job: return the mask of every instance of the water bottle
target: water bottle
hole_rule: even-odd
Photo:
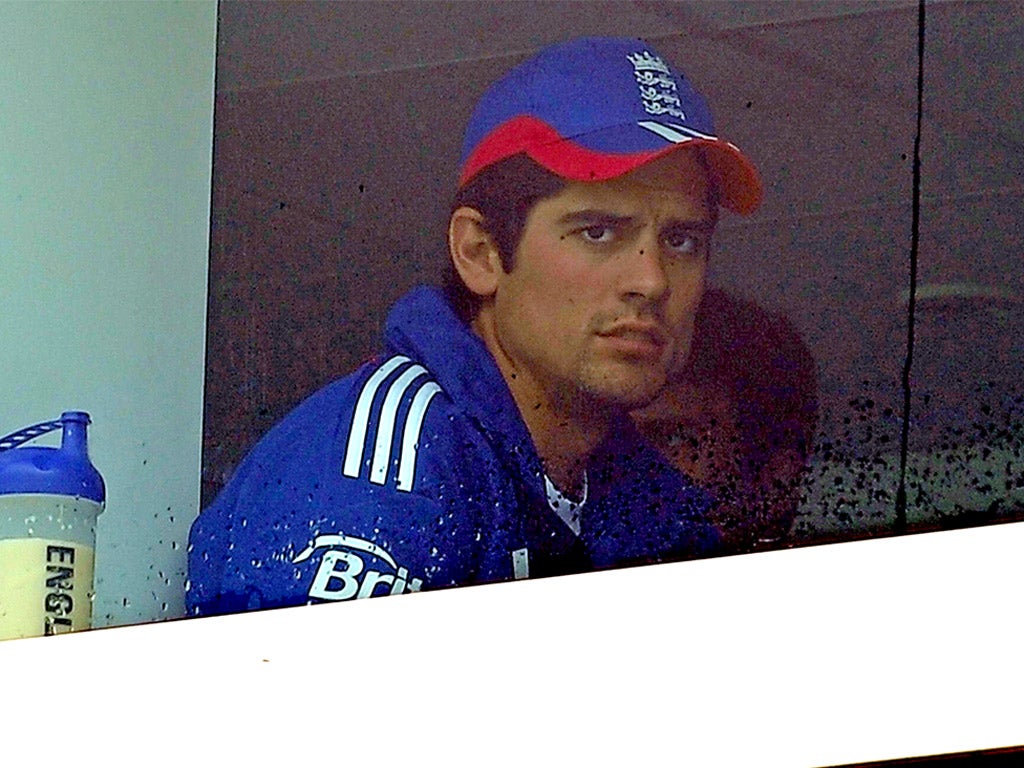
[[[88,413],[68,410],[57,420],[32,425],[0,439],[0,640],[59,634],[91,627],[96,522],[105,505],[104,480],[88,458],[87,439]],[[61,447],[21,447],[25,442],[61,428]]]

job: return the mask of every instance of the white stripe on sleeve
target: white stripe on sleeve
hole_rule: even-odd
[[[405,392],[416,378],[426,373],[426,369],[419,365],[414,364],[404,371],[401,376],[392,383],[385,398],[379,420],[370,477],[370,481],[375,484],[381,485],[385,484],[390,457],[398,408],[401,399]]]
[[[435,394],[440,391],[440,387],[436,382],[428,381],[418,390],[411,405],[406,421],[403,437],[397,484],[397,489],[401,491],[411,491],[413,485],[418,445],[422,427],[428,405]]]
[[[409,361],[409,358],[402,356],[394,356],[381,365],[367,381],[364,385],[356,405],[350,428],[343,470],[343,475],[354,478],[359,476],[362,459],[364,443],[369,423],[370,411],[375,394],[384,380],[399,366]]]

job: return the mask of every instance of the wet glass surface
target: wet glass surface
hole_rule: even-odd
[[[275,4],[226,4],[221,10],[202,499],[209,504],[251,444],[302,398],[372,356],[386,308],[411,285],[439,280],[444,232],[463,123],[483,87],[538,46],[576,34],[646,35],[706,93],[720,132],[753,157],[766,183],[766,202],[753,218],[722,218],[710,267],[705,329],[715,341],[641,421],[669,456],[721,498],[720,519],[736,550],[809,544],[1022,519],[1020,276],[1016,261],[1022,245],[1022,96],[1013,88],[992,88],[1024,73],[1020,16],[997,5],[949,3],[927,6],[923,84],[918,83],[920,23],[916,3],[601,4],[603,12],[580,19],[571,4],[539,3],[513,24],[502,25],[499,5],[478,4],[474,14],[455,14],[443,3],[424,16],[407,5],[308,8],[286,24]],[[358,31],[364,56],[324,56]]]

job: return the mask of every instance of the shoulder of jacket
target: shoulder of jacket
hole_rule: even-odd
[[[344,441],[343,476],[350,478],[362,478],[374,485],[392,485],[399,492],[412,492],[415,481],[417,460],[421,448],[426,416],[432,403],[447,401],[439,384],[425,367],[402,355],[393,355],[376,364],[347,395],[347,424],[338,437]]]

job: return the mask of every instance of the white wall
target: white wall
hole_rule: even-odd
[[[95,627],[181,616],[188,526],[198,511],[216,12],[215,1],[196,2],[0,4],[0,324],[0,435],[76,408],[91,413],[90,454],[107,483],[107,506],[97,529]]]

